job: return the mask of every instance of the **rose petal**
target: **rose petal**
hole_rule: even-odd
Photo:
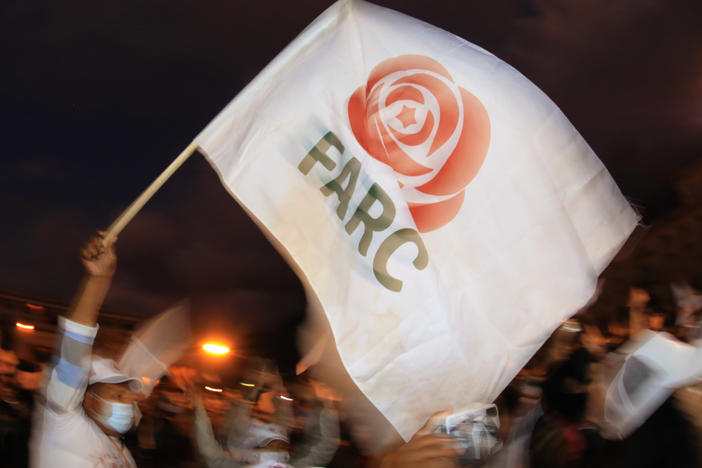
[[[436,230],[449,222],[456,216],[462,205],[465,194],[465,190],[461,190],[458,194],[451,198],[440,202],[429,204],[424,204],[408,203],[409,209],[418,231],[422,233]]]
[[[438,62],[428,57],[408,54],[385,60],[372,69],[367,82],[366,89],[367,94],[371,92],[378,81],[387,76],[398,71],[415,70],[425,70],[433,72],[443,76],[449,80],[453,81],[452,77],[444,67]]]
[[[372,155],[368,141],[368,137],[366,129],[366,111],[365,86],[361,86],[351,96],[348,103],[348,112],[349,122],[353,133],[359,143],[368,153]]]
[[[424,98],[421,92],[417,89],[411,86],[402,86],[397,88],[390,92],[386,98],[386,107],[390,106],[396,102],[402,100],[412,101],[420,104],[424,104]]]
[[[353,94],[349,100],[348,109],[349,122],[353,133],[359,143],[368,154],[379,161],[384,163],[390,165],[387,155],[377,131],[374,126],[375,120],[373,116],[373,112],[377,113],[377,104],[370,109],[367,110],[365,96],[365,87],[361,85]]]
[[[454,151],[443,166],[432,180],[417,188],[420,192],[436,195],[449,195],[463,189],[477,174],[485,159],[490,141],[490,123],[488,113],[480,101],[472,94],[460,87],[464,111],[464,120],[462,132],[457,145]]]

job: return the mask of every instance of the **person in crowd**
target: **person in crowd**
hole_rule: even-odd
[[[582,467],[589,466],[588,457],[593,450],[593,445],[596,444],[594,426],[588,423],[585,416],[590,378],[589,369],[590,360],[579,350],[575,350],[566,361],[559,363],[550,371],[544,386],[542,402],[544,414],[536,423],[530,442],[530,467]]]
[[[255,467],[263,468],[324,466],[332,459],[337,448],[339,433],[338,415],[331,402],[319,398],[307,384],[300,380],[293,385],[294,395],[287,392],[278,373],[265,372],[247,380],[258,383],[244,398],[234,400],[227,417],[226,449],[217,441],[200,393],[193,385],[191,393],[195,410],[195,438],[198,449],[207,466],[211,468]],[[291,402],[300,398],[299,403],[304,409],[300,440],[293,446],[290,442],[290,430],[294,428],[294,417]]]
[[[195,412],[195,442],[202,459],[209,468],[246,467],[289,467],[289,447],[288,428],[292,422],[292,412],[289,398],[280,399],[287,394],[278,375],[266,372],[257,372],[258,378],[247,379],[257,383],[244,398],[233,400],[225,424],[227,428],[226,441],[223,447],[216,437],[206,410],[200,389],[189,381],[189,392]]]
[[[486,468],[524,468],[529,466],[529,445],[535,424],[543,414],[540,405],[532,406],[529,401],[524,398],[514,381],[499,395],[495,402],[499,410],[500,425],[499,434],[503,447],[492,457],[487,461]]]
[[[4,398],[13,393],[15,381],[16,372],[19,361],[14,351],[7,349],[0,349],[0,397]]]
[[[676,298],[677,307],[676,326],[676,337],[685,343],[694,344],[702,341],[702,293],[687,284],[676,283],[671,286]],[[675,394],[676,401],[679,407],[694,426],[697,437],[697,455],[702,467],[702,378],[685,387],[678,389]]]
[[[597,322],[593,320],[584,320],[582,326],[582,331],[580,334],[581,347],[576,352],[582,353],[582,359],[583,359],[590,363],[596,363],[605,357],[608,349],[607,340],[601,328]]]
[[[629,332],[628,323],[628,319],[624,320],[617,317],[608,321],[607,326],[607,351],[613,351],[627,341]]]
[[[0,460],[2,460],[2,466],[23,468],[27,466],[28,460],[27,444],[29,436],[32,402],[32,393],[30,389],[25,389],[18,378],[31,364],[27,362],[20,362],[12,350],[0,349]]]
[[[324,385],[317,382],[300,375],[291,387],[291,392],[294,397],[295,418],[299,421],[296,425],[300,432],[299,443],[293,444],[293,450],[291,454],[291,464],[297,467],[318,466],[326,466],[333,458],[338,448],[340,435],[339,415],[331,399],[318,395],[316,389]]]
[[[692,426],[677,407],[671,396],[675,388],[702,374],[702,349],[682,342],[667,333],[651,331],[651,326],[657,326],[657,317],[661,312],[650,306],[651,294],[648,289],[640,285],[630,288],[628,302],[630,338],[626,343],[607,356],[603,363],[600,381],[591,387],[590,398],[592,405],[590,409],[593,419],[599,423],[601,433],[608,441],[602,451],[598,466],[665,467],[699,467],[694,448],[694,435]]]
[[[30,446],[31,466],[38,468],[69,467],[76,468],[135,467],[134,460],[122,440],[124,434],[138,424],[140,416],[137,404],[140,381],[123,374],[110,358],[91,358],[92,343],[98,330],[97,321],[99,310],[108,291],[116,268],[115,239],[103,242],[103,234],[97,234],[81,249],[81,258],[86,273],[66,317],[59,318],[59,337],[52,368],[48,372],[46,382],[40,394],[35,411]]]
[[[181,389],[174,384],[170,379],[164,378],[156,388],[157,395],[153,416],[155,449],[153,467],[174,468],[191,466],[192,461],[196,459],[191,441],[193,434],[192,427],[193,421],[190,403]]]

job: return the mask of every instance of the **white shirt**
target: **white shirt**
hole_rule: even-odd
[[[42,404],[35,412],[33,436],[30,442],[31,466],[37,468],[137,468],[129,451],[119,439],[108,436],[88,417],[82,408],[67,412],[56,412]]]
[[[54,365],[48,374],[40,399],[36,405],[30,443],[30,467],[35,468],[131,468],[136,466],[130,453],[120,440],[106,435],[87,415],[83,409],[82,402],[87,387],[91,363],[92,343],[99,327],[90,327],[59,317],[59,329],[61,336],[54,358]]]

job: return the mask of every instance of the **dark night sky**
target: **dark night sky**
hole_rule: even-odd
[[[62,1],[6,0],[0,4],[0,96],[2,148],[0,162],[0,288],[68,300],[81,273],[76,251],[94,228],[107,226],[156,176],[251,78],[331,2],[326,0],[248,2],[215,0],[204,2],[169,0],[102,2],[83,0]],[[698,0],[460,0],[454,1],[386,0],[377,2],[453,32],[489,50],[512,65],[541,87],[563,110],[605,163],[627,197],[643,208],[649,222],[675,205],[670,181],[702,151],[702,3]],[[243,322],[256,331],[299,318],[300,282],[221,186],[214,172],[201,156],[194,156],[124,231],[118,245],[120,264],[108,304],[131,312],[150,313],[187,294],[206,298],[216,311],[202,316]],[[267,303],[260,298],[267,296],[283,302]],[[254,310],[265,311],[251,319]]]

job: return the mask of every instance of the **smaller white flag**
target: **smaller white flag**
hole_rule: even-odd
[[[167,372],[168,367],[181,358],[191,345],[191,339],[189,317],[189,303],[182,302],[152,318],[142,325],[133,335],[128,346],[123,353],[118,363],[118,368],[127,375],[141,380],[143,384],[143,394],[150,394],[158,380]]]

